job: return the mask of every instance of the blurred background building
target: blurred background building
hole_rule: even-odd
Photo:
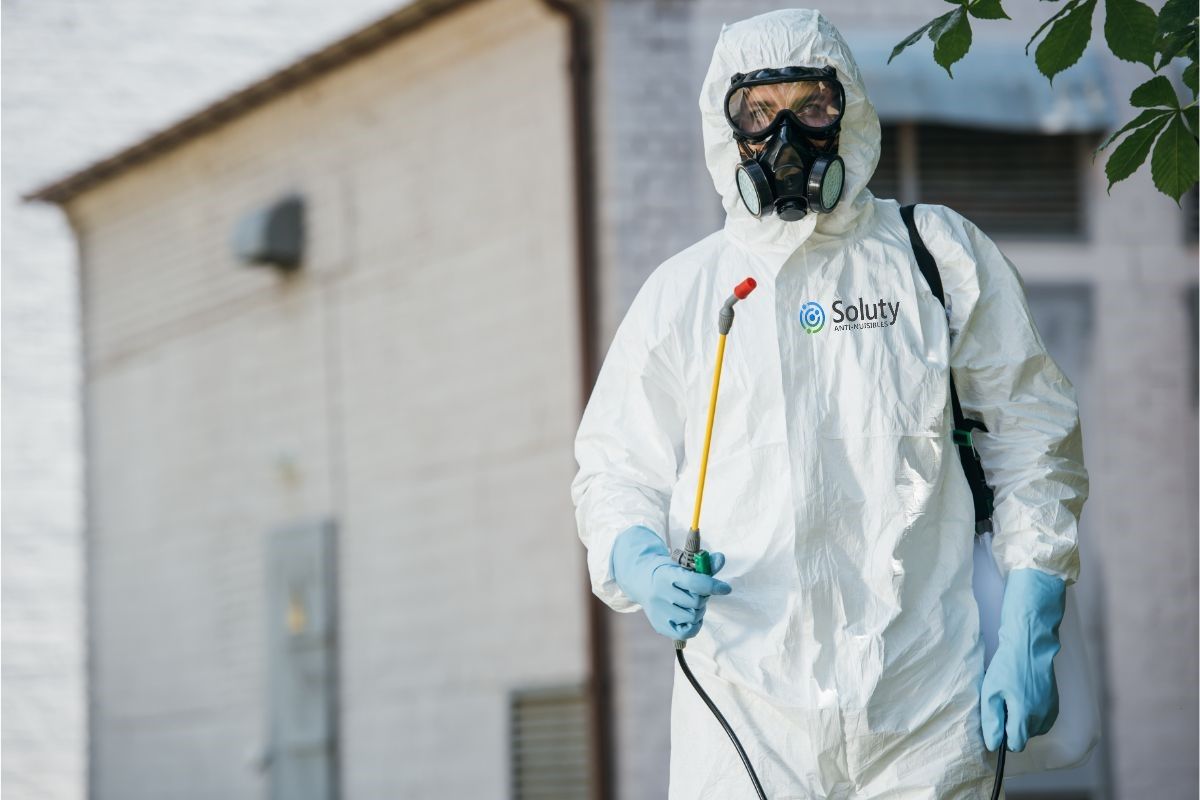
[[[83,601],[83,500],[76,244],[64,216],[53,206],[21,202],[21,194],[38,184],[112,152],[262,74],[394,7],[394,0],[289,0],[285,10],[275,3],[219,0],[167,6],[154,0],[109,0],[99,3],[64,0],[15,0],[3,3],[2,192],[3,215],[0,368],[3,377],[2,518],[2,611],[3,671],[1,788],[7,797],[81,798],[86,768]]]
[[[124,89],[131,109],[170,92],[159,70],[193,70],[169,115],[121,117],[117,93],[96,113],[46,99],[87,96],[61,87],[74,53],[46,33],[103,42],[103,7],[5,5],[4,401],[4,787],[18,796],[76,798],[665,797],[671,650],[637,615],[613,615],[590,598],[568,494],[573,428],[611,334],[641,282],[658,263],[721,225],[723,212],[702,159],[696,98],[720,25],[785,4],[726,0],[558,3],[547,0],[416,0],[398,8],[364,2],[337,15],[304,5],[214,6],[142,28],[230,31],[227,48],[179,56],[164,44],[149,48]],[[1131,115],[1125,99],[1145,74],[1097,47],[1049,87],[1021,50],[1045,12],[1013,7],[1014,21],[981,25],[952,83],[921,46],[886,64],[891,46],[942,9],[922,1],[852,0],[822,9],[850,41],[883,124],[883,155],[870,187],[878,196],[949,205],[981,226],[1020,268],[1044,339],[1079,391],[1092,491],[1084,516],[1084,576],[1077,590],[1106,717],[1104,742],[1083,769],[1011,782],[1012,798],[1195,798],[1197,785],[1197,216],[1194,190],[1182,210],[1152,188],[1146,168],[1108,194],[1096,144]],[[62,208],[77,246],[45,209],[16,205],[20,193]]]

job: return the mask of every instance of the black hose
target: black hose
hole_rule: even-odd
[[[759,800],[768,800],[760,781],[741,743],[729,724],[715,704],[700,685],[688,666],[682,649],[676,649],[677,660],[684,674],[696,692],[715,717],[729,738],[736,750],[744,766],[758,796]]]
[[[999,800],[1001,794],[1005,764],[1005,760],[1007,749],[1007,736],[1006,732],[1002,736],[1002,740],[999,747],[996,773],[991,800]]]

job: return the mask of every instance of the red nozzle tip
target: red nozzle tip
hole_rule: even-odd
[[[752,278],[748,277],[741,283],[736,286],[733,292],[736,297],[740,300],[744,300],[757,286],[756,281]]]

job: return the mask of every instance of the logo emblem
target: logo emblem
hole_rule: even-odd
[[[824,309],[820,304],[814,301],[806,302],[800,309],[799,314],[800,322],[805,331],[810,334],[816,333],[822,330],[825,324],[826,316]]]

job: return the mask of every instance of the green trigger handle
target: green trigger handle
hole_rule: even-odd
[[[708,551],[699,548],[700,537],[699,530],[693,529],[689,531],[685,548],[681,550],[677,548],[671,553],[671,557],[684,568],[703,575],[712,575],[712,568],[711,557]],[[683,650],[686,646],[686,640],[674,640],[675,650]]]

